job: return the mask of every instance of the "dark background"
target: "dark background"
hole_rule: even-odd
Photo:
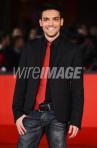
[[[15,27],[19,25],[20,26],[26,28],[31,26],[31,25],[35,26],[38,25],[37,19],[38,17],[38,11],[36,8],[36,6],[38,6],[47,0],[3,0],[1,1],[0,2],[0,29],[2,29],[10,31]],[[88,0],[56,0],[58,1],[62,4],[64,8],[65,26],[67,26],[76,23],[84,23],[88,25],[97,25],[97,5],[95,1],[91,0],[90,1]],[[48,0],[51,1],[52,3],[52,0]]]

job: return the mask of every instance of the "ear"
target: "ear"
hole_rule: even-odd
[[[61,25],[62,27],[64,23],[64,19],[62,18],[61,18]]]
[[[42,20],[40,18],[39,21],[40,27],[42,27]]]

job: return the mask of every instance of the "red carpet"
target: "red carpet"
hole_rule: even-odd
[[[72,139],[73,140],[68,140],[68,144],[84,145],[97,145],[97,128],[83,128],[79,133],[76,138]],[[0,143],[16,143],[18,139],[18,134],[16,128],[13,126],[6,126],[2,125],[4,126],[0,126]],[[41,142],[42,146],[43,145],[45,144],[46,146],[47,142],[45,136],[44,136]]]
[[[87,74],[84,77],[85,98],[85,102],[84,113],[83,118],[82,129],[79,133],[77,137],[71,140],[68,140],[68,144],[76,145],[83,145],[83,147],[84,148],[92,148],[89,146],[95,145],[95,148],[97,148],[97,74],[91,74],[93,75]],[[12,75],[0,75],[0,99],[0,120],[0,143],[9,143],[14,144],[16,143],[18,138],[18,134],[16,129],[13,123],[13,119],[11,107],[12,105],[12,100],[14,89],[15,80]],[[42,148],[43,148],[43,145],[47,145],[47,141],[46,141],[45,137],[44,137],[41,142]],[[0,148],[4,148],[2,147],[0,146]],[[86,147],[84,147],[85,144]],[[86,146],[87,144],[88,146],[88,147]],[[48,146],[44,147],[46,148]],[[76,148],[75,145],[74,148]],[[9,148],[11,148],[10,146]],[[78,146],[77,148],[79,148]]]
[[[97,148],[97,146],[93,146],[83,145],[85,146],[79,145],[74,146],[76,145],[68,145],[68,148]],[[0,148],[16,148],[16,145],[14,144],[0,144]],[[38,148],[49,148],[45,145],[42,145]]]

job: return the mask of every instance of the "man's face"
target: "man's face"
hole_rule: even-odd
[[[39,21],[40,25],[42,28],[44,32],[44,33],[47,37],[51,37],[52,38],[56,36],[58,36],[56,35],[60,33],[60,29],[62,25],[63,27],[63,18],[61,18],[60,13],[59,11],[55,10],[51,9],[53,10],[47,10],[43,11],[42,16],[42,17]]]

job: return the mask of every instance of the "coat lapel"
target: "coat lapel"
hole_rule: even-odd
[[[43,67],[42,66],[45,54],[46,50],[47,42],[44,37],[42,37],[39,43],[40,44],[36,46],[38,47],[37,50],[37,61],[36,59],[37,63],[36,65],[41,68],[40,69]]]

